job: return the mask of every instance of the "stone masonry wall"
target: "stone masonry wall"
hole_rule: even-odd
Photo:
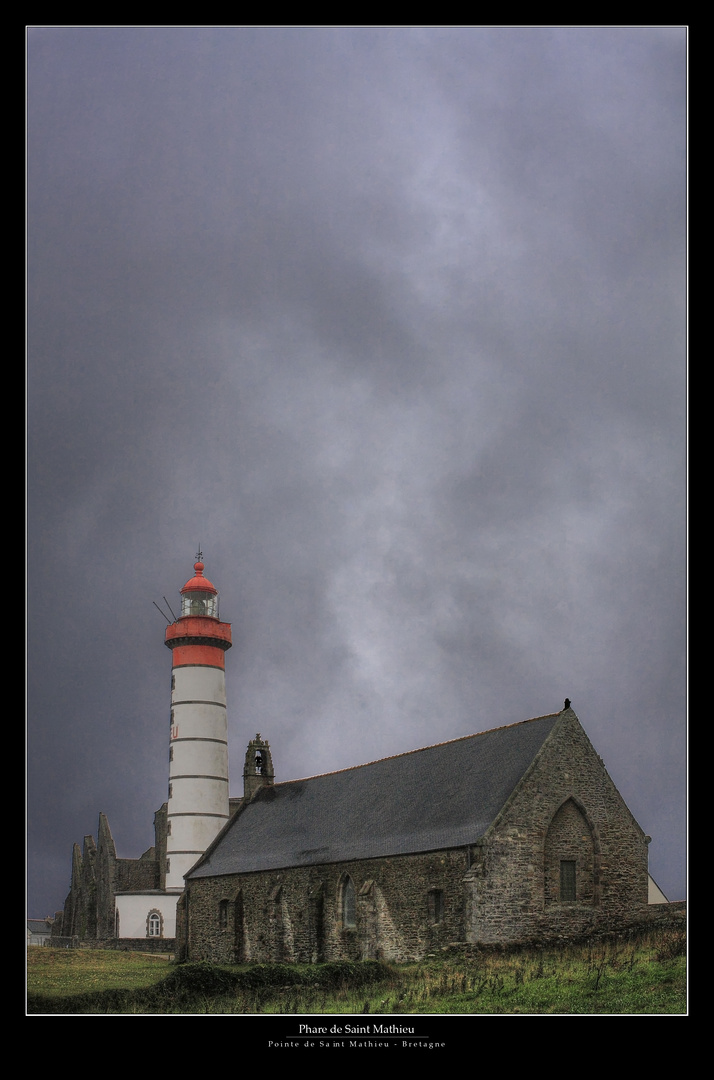
[[[647,839],[632,816],[573,712],[564,711],[537,759],[483,842],[474,848],[472,869],[468,877],[467,940],[489,942],[526,940],[536,937],[579,935],[605,924],[614,928],[629,923],[647,907]],[[567,859],[576,863],[576,900],[564,900],[560,895],[560,862]]]
[[[169,938],[133,938],[81,939],[77,937],[66,937],[58,936],[52,938],[50,944],[55,948],[87,949],[146,952],[151,953],[174,955],[175,950],[175,939]]]
[[[179,918],[177,953],[191,960],[209,959],[218,962],[260,961],[311,962],[345,959],[381,959],[397,961],[413,960],[464,938],[464,875],[468,866],[466,849],[449,851],[197,880],[189,883],[185,898],[189,929],[186,941],[186,923]],[[348,876],[355,890],[354,926],[344,926],[343,908]]]

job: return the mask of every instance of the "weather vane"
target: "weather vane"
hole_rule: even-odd
[[[199,549],[197,553],[196,554],[196,560],[199,561],[203,561],[203,555],[199,544]]]

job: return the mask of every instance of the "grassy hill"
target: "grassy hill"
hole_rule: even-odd
[[[305,965],[271,964],[224,966],[205,964],[172,964],[161,956],[111,951],[28,949],[28,1013],[35,1014],[190,1014],[194,1013],[291,1014],[681,1014],[686,1012],[686,940],[684,930],[658,930],[636,935],[567,946],[513,950],[485,949],[469,957],[455,951],[414,964],[390,965],[376,962]]]

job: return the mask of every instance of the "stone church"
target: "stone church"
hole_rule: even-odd
[[[413,960],[454,942],[502,943],[578,936],[595,929],[622,927],[642,916],[648,903],[648,838],[632,816],[570,707],[559,712],[334,773],[275,784],[269,745],[256,735],[247,752],[245,797],[234,816],[186,876],[186,889],[178,905],[177,953],[184,958],[229,962],[358,959]]]
[[[96,843],[91,835],[73,852],[71,893],[55,921],[54,935],[137,947],[174,948],[179,958],[223,962],[358,959],[412,960],[455,942],[507,943],[579,936],[593,929],[622,927],[642,917],[648,902],[648,838],[634,819],[567,701],[562,711],[321,776],[275,783],[270,744],[259,735],[248,744],[242,798],[229,799],[224,657],[231,644],[230,624],[219,621],[217,590],[204,575],[199,553],[193,576],[181,590],[181,615],[167,626],[165,640],[172,653],[168,799],[154,815],[155,845],[137,859],[118,859],[107,819],[101,814]]]

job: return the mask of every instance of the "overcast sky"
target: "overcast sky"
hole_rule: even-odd
[[[61,907],[70,885],[71,849],[107,813],[120,857],[136,857],[153,843],[153,813],[167,797],[171,653],[163,645],[165,622],[151,601],[176,603],[200,547],[235,643],[226,657],[232,794],[241,794],[245,745],[259,730],[270,742],[278,781],[333,770],[559,710],[566,695],[640,825],[651,835],[650,870],[671,900],[685,897],[686,32],[680,28],[437,28],[33,27],[28,31],[29,915],[40,917]]]

